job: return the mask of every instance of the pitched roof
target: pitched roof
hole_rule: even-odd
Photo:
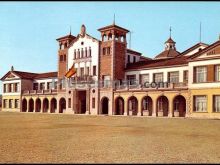
[[[99,30],[97,31],[102,31],[106,29],[115,28],[117,28],[124,31],[128,32],[130,31],[126,29],[114,24],[110,25],[97,29]]]
[[[172,41],[174,40],[170,37],[165,43],[177,43],[174,41]]]
[[[189,48],[181,53],[181,55],[184,55],[197,48],[201,46],[210,46],[207,44],[203,43],[199,42],[201,43],[198,43]]]
[[[155,59],[166,58],[170,58],[175,57],[180,54],[179,52],[173,49],[168,49],[170,50],[166,50],[162,52],[155,57]]]
[[[48,78],[53,77],[57,77],[57,72],[53,72],[41,73],[33,73],[29,72],[17,71],[10,71],[2,77],[1,80],[3,80],[9,75],[7,74],[13,73],[22,79],[31,79],[31,80],[35,79]]]
[[[142,53],[129,49],[127,49],[127,53],[133,54],[141,56]]]
[[[70,38],[75,39],[76,37],[70,34],[56,39],[58,41],[66,38]]]
[[[173,58],[169,59],[171,58],[161,59],[156,59],[144,61],[142,61],[135,63],[128,64],[126,69],[127,71],[132,70],[146,69],[150,68],[165,67],[173,66],[184,65],[188,63],[187,58],[186,56],[178,56],[180,57]]]
[[[220,45],[220,40],[217,41],[207,47],[196,53],[191,56],[187,57],[190,59],[193,59],[206,52],[210,50],[211,49],[212,49],[217,46]]]

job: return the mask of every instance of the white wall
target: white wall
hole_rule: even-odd
[[[2,84],[2,94],[3,96],[12,95],[20,95],[21,93],[21,80],[11,80],[9,81],[3,81]],[[4,84],[12,84],[12,92],[7,92],[8,88],[6,86],[6,93],[4,93]],[[18,92],[13,92],[14,84],[12,83],[18,83]]]
[[[91,67],[90,69],[90,73],[92,76],[93,72],[93,69],[92,71],[94,64],[96,67],[96,72],[98,76],[98,71],[99,65],[98,67],[99,51],[99,41],[96,40],[87,35],[85,35],[84,38],[80,36],[77,41],[73,43],[73,44],[68,50],[68,69],[70,69],[72,67],[73,63],[77,61],[81,63],[79,65],[75,63],[75,68],[89,66],[87,67]],[[82,47],[85,51],[86,46],[88,52],[90,46],[91,48],[91,58],[85,58],[81,59],[73,60],[74,56],[74,51],[75,49],[78,50],[79,48],[81,53],[81,49]],[[83,46],[82,44],[81,46],[81,42],[84,42]],[[97,76],[93,76],[96,78],[97,80]]]
[[[204,46],[202,45],[197,48],[189,52],[185,55],[183,56],[189,56],[194,54],[199,51],[200,48],[203,49],[207,47],[208,46]]]
[[[189,88],[203,88],[216,87],[220,87],[220,82],[208,83],[193,83],[193,67],[197,66],[208,65],[216,64],[220,64],[220,59],[215,59],[211,60],[201,61],[189,62],[189,77],[188,82]]]

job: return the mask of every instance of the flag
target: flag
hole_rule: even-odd
[[[74,67],[74,63],[72,66],[65,75],[65,77],[69,78],[76,73],[76,69]]]

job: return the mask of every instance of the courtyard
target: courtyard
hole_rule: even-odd
[[[96,116],[78,115],[56,114],[24,113],[0,112],[0,163],[184,163],[220,163],[220,120],[202,119],[170,118],[134,117],[124,116]]]

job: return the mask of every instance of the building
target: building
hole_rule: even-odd
[[[58,68],[57,72],[43,73],[34,73],[17,71],[12,67],[10,71],[2,77],[3,87],[3,111],[33,112],[46,113],[60,113],[102,115],[121,115],[179,117],[197,117],[220,118],[220,40],[217,41],[210,45],[202,43],[197,43],[183,52],[179,52],[176,47],[175,42],[170,35],[169,39],[165,43],[164,51],[160,53],[151,59],[144,56],[139,52],[127,48],[126,34],[130,31],[113,23],[112,25],[106,26],[98,29],[101,35],[101,40],[94,38],[88,34],[84,25],[81,26],[80,33],[74,37],[71,33],[57,39],[59,47],[57,56],[58,62]],[[70,78],[66,78],[65,74],[71,70],[71,68],[76,68],[76,73]]]

